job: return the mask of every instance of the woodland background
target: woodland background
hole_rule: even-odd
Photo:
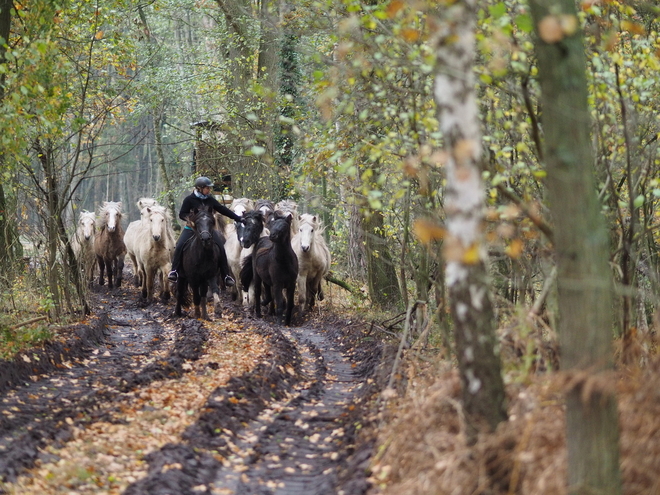
[[[610,327],[599,330],[620,342],[639,341],[647,353],[653,353],[659,276],[657,217],[660,195],[656,82],[660,61],[659,9],[652,2],[599,0],[546,2],[546,12],[534,14],[527,1],[433,2],[283,1],[201,0],[16,2],[0,1],[0,107],[0,283],[1,297],[0,347],[4,356],[51,333],[46,324],[14,329],[16,322],[47,314],[49,322],[62,321],[91,310],[69,243],[79,211],[94,210],[104,200],[123,201],[130,221],[139,217],[134,203],[140,196],[154,196],[176,211],[194,176],[204,173],[219,183],[230,176],[233,197],[296,199],[304,210],[322,215],[333,256],[333,274],[355,294],[355,308],[362,309],[365,299],[389,313],[386,326],[411,344],[421,338],[431,346],[454,349],[456,337],[445,273],[446,241],[447,141],[433,93],[435,81],[443,72],[434,35],[443,15],[465,2],[475,20],[476,52],[472,67],[483,154],[478,166],[483,190],[487,284],[494,301],[494,327],[537,339],[519,352],[528,371],[545,371],[557,364],[549,350],[539,367],[541,350],[555,347],[560,300],[556,288],[556,223],[574,220],[554,217],[548,194],[547,114],[572,116],[571,102],[556,109],[543,100],[537,19],[550,16],[560,24],[560,40],[580,32],[589,118],[582,121],[593,163],[584,163],[594,184],[566,192],[566,202],[594,195],[607,235],[606,278],[614,284]],[[587,240],[599,236],[597,224],[580,233]],[[471,265],[470,249],[460,256]]]

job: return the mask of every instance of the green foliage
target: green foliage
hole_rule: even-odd
[[[46,340],[50,339],[53,335],[47,321],[43,319],[27,325],[20,325],[21,322],[27,322],[47,315],[53,308],[52,294],[42,286],[33,274],[26,273],[14,280],[0,293],[0,359],[9,359],[22,350],[41,345]]]

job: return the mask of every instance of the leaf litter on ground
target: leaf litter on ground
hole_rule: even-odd
[[[143,461],[144,456],[168,443],[178,443],[182,432],[196,420],[213,390],[227,383],[230,378],[247,372],[257,365],[267,352],[268,344],[263,336],[230,320],[224,319],[208,324],[209,338],[205,345],[205,351],[199,360],[184,363],[185,373],[179,378],[152,382],[148,386],[126,393],[114,411],[112,420],[95,422],[82,427],[74,426],[71,440],[60,446],[47,446],[46,451],[52,461],[39,463],[14,483],[6,483],[2,487],[8,494],[49,494],[70,493],[119,494],[128,486],[146,475],[148,465]],[[163,357],[161,352],[150,357],[149,362]],[[167,470],[178,466],[167,466]]]

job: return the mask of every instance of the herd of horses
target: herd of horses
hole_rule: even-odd
[[[268,306],[269,313],[277,316],[278,323],[290,325],[295,304],[294,294],[297,289],[301,314],[312,310],[316,300],[324,300],[322,282],[330,270],[331,256],[323,235],[323,224],[317,216],[309,213],[299,214],[297,204],[291,200],[278,202],[240,198],[233,201],[230,207],[242,220],[228,223],[225,217],[208,208],[194,209],[187,217],[187,225],[195,233],[184,247],[176,288],[175,315],[182,316],[182,308],[194,303],[194,317],[209,319],[207,308],[208,294],[213,295],[214,315],[221,315],[220,290],[226,288],[219,270],[220,250],[225,249],[230,270],[236,284],[229,288],[235,301],[254,308],[255,315],[261,318],[261,306]],[[171,214],[153,198],[140,198],[137,203],[141,218],[130,223],[125,232],[122,227],[122,202],[102,202],[97,213],[82,210],[79,216],[76,231],[72,239],[72,246],[86,282],[92,284],[98,265],[98,285],[105,285],[106,275],[109,289],[122,284],[125,255],[130,257],[134,271],[134,283],[141,288],[140,298],[147,303],[154,302],[156,286],[160,286],[160,301],[167,302],[172,295],[167,277],[176,243]],[[213,239],[213,229],[218,231],[224,244],[220,247]]]

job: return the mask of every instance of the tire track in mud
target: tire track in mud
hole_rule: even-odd
[[[79,335],[56,347],[60,355],[47,357],[48,351],[24,354],[20,357],[24,362],[49,360],[49,366],[40,365],[39,374],[30,374],[29,366],[18,374],[7,373],[7,378],[0,383],[2,411],[0,415],[0,480],[10,482],[36,462],[46,445],[66,442],[70,439],[72,427],[110,417],[115,404],[129,388],[180,372],[182,360],[200,352],[204,334],[196,323],[185,325],[176,333],[163,325],[163,306],[155,306],[147,310],[136,309],[133,295],[122,290],[113,293],[110,314],[104,309],[90,331],[95,338],[81,340]],[[153,363],[154,356],[162,356],[157,365]],[[7,368],[12,368],[11,363],[2,363]]]
[[[363,471],[358,480],[340,480],[346,469],[347,460],[354,450],[359,412],[356,406],[367,376],[374,372],[374,366],[358,367],[340,350],[335,338],[319,326],[310,324],[290,329],[259,323],[260,330],[270,335],[273,352],[269,362],[219,388],[209,397],[205,412],[183,436],[184,442],[176,445],[170,444],[148,455],[149,475],[126,489],[125,495],[153,495],[207,493],[219,495],[299,495],[320,495],[340,493],[363,494],[368,486],[362,467],[370,452],[354,471]],[[341,482],[351,486],[350,492],[342,491]],[[334,332],[339,335],[342,330],[334,327]],[[373,361],[378,361],[377,349]]]
[[[353,371],[353,364],[339,352],[323,333],[312,327],[305,326],[285,331],[286,335],[295,342],[303,357],[303,374],[307,378],[296,391],[297,395],[286,404],[277,404],[250,425],[238,436],[237,451],[228,464],[216,476],[214,488],[217,493],[254,495],[301,495],[305,494],[324,495],[337,493],[338,469],[351,447],[346,440],[346,420],[362,381]],[[245,457],[239,456],[238,452],[244,453]]]
[[[370,446],[362,447],[362,454],[354,455],[361,396],[367,395],[363,386],[379,361],[379,350],[372,346],[362,352],[353,344],[342,347],[347,323],[331,315],[289,329],[246,317],[240,310],[230,307],[240,321],[267,339],[269,352],[250,372],[235,377],[211,393],[196,422],[185,431],[178,443],[169,443],[143,457],[149,467],[147,475],[127,487],[124,494],[220,494],[317,495],[366,492],[368,485],[364,475],[364,463],[370,456]],[[83,344],[66,342],[60,350],[75,349],[69,357],[62,356],[30,379],[29,370],[5,380],[0,362],[0,390],[3,410],[0,414],[0,481],[12,481],[39,459],[44,462],[57,460],[44,447],[63,444],[70,440],[75,429],[99,421],[122,422],[121,402],[133,392],[153,381],[181,376],[186,361],[200,358],[209,332],[199,321],[186,318],[168,326],[172,309],[159,303],[140,310],[133,294],[123,289],[112,294],[96,324],[96,337]],[[353,463],[352,473],[346,482],[347,465]]]

